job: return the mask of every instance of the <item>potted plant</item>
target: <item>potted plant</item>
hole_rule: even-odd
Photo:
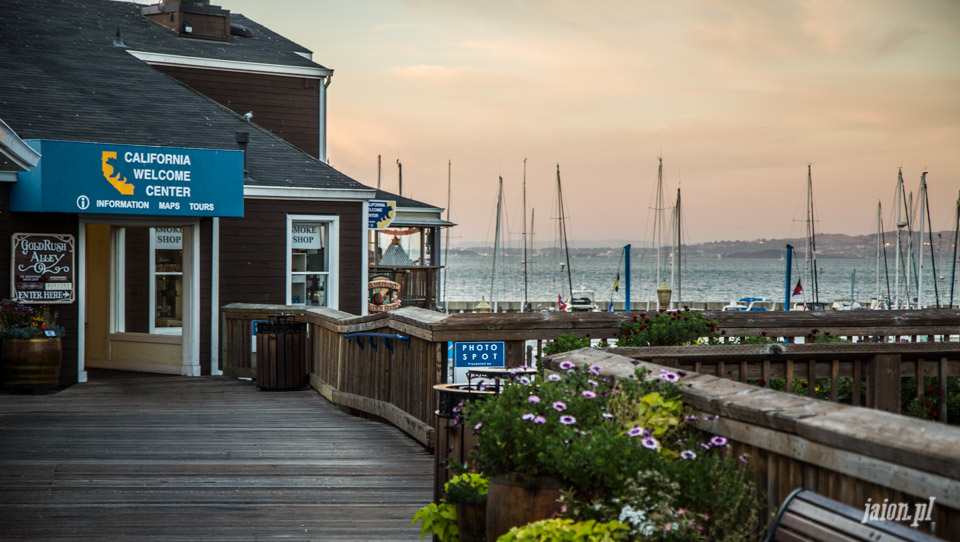
[[[9,389],[29,389],[35,392],[47,392],[58,387],[62,353],[61,338],[64,334],[64,328],[57,325],[57,315],[47,306],[36,307],[21,304],[13,300],[0,301],[0,334],[3,340],[2,352],[5,386]]]
[[[465,473],[453,478],[445,484],[445,498],[446,502],[455,504],[456,508],[459,537],[460,542],[480,542],[485,540],[485,526],[487,497],[489,489],[489,479],[477,473]]]
[[[656,540],[747,539],[758,534],[760,501],[746,463],[731,457],[725,438],[706,435],[688,425],[676,383],[681,376],[665,370],[660,375],[649,375],[642,369],[631,379],[617,380],[601,377],[601,367],[580,368],[568,361],[547,360],[561,371],[530,382],[514,382],[504,387],[500,395],[464,406],[465,422],[477,432],[478,445],[473,453],[481,472],[491,477],[487,508],[487,537],[491,541],[515,527],[541,520],[559,517],[594,526],[617,521],[625,525],[627,538]]]

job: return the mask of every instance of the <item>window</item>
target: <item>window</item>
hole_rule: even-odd
[[[289,258],[288,263],[289,275],[287,303],[296,305],[337,307],[336,281],[337,257],[336,245],[338,221],[336,217],[288,217],[288,249]]]
[[[183,262],[182,229],[178,227],[150,228],[151,242],[151,283],[153,291],[152,298],[151,333],[181,335],[183,318]]]

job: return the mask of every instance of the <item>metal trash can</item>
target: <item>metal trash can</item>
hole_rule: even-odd
[[[258,387],[262,390],[299,390],[308,386],[307,345],[306,322],[292,322],[293,315],[283,314],[272,314],[269,322],[257,322],[256,346],[257,350],[256,373]]]

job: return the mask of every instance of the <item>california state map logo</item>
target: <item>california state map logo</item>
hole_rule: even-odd
[[[102,156],[101,160],[102,166],[102,171],[105,178],[111,185],[123,195],[134,195],[134,185],[128,182],[126,177],[123,176],[119,171],[115,172],[114,166],[108,160],[116,160],[118,157],[116,151],[102,151]]]

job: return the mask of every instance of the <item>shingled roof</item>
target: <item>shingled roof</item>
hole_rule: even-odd
[[[130,55],[127,48],[113,44],[118,27],[125,46],[156,41],[152,50],[177,46],[177,39],[211,52],[219,48],[234,52],[258,42],[265,49],[255,54],[250,46],[250,56],[283,50],[293,44],[249,21],[262,38],[234,38],[224,43],[182,39],[139,15],[142,5],[108,0],[4,0],[0,15],[0,117],[24,139],[54,139],[140,145],[225,149],[236,149],[235,132],[249,131],[248,160],[249,175],[244,185],[369,191],[372,198],[374,191],[253,124]],[[280,60],[320,66],[289,51]],[[231,49],[234,42],[253,40]]]

